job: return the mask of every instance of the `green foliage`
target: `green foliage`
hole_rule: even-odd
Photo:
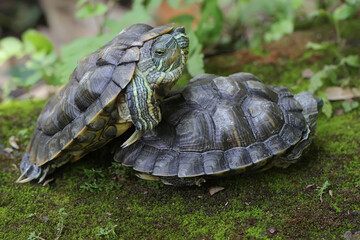
[[[322,197],[325,191],[330,185],[331,184],[327,181],[321,186],[317,187],[318,195],[320,199],[321,202],[323,202],[323,198]]]
[[[101,3],[92,3],[88,1],[79,0],[77,5],[79,6],[83,5],[78,11],[76,14],[76,17],[80,19],[84,19],[88,18],[105,14],[108,10],[108,8],[105,4]]]
[[[349,112],[359,107],[359,102],[356,101],[352,102],[347,101],[343,101],[342,104],[343,108],[345,112]]]
[[[95,235],[100,236],[101,236],[107,239],[119,239],[116,237],[118,237],[115,231],[115,228],[119,225],[112,224],[114,223],[109,223],[105,228],[101,228],[99,229],[99,233]]]
[[[313,50],[327,52],[332,55],[337,59],[337,64],[329,65],[325,65],[322,70],[315,73],[310,80],[309,91],[314,93],[321,89],[326,79],[330,79],[331,84],[336,85],[348,86],[354,81],[356,77],[350,75],[349,67],[356,68],[360,68],[360,60],[358,55],[350,55],[344,56],[341,45],[342,41],[340,30],[340,21],[353,17],[356,11],[360,6],[360,1],[356,0],[350,0],[339,6],[331,13],[321,9],[317,12],[316,16],[325,16],[333,23],[337,39],[337,44],[329,42],[316,43],[310,42],[307,44],[307,48]],[[359,106],[355,103],[351,104],[344,101],[343,106],[346,113]],[[326,107],[321,110],[329,117],[333,114],[330,107]],[[344,76],[346,77],[339,78],[339,76]]]
[[[49,39],[36,30],[31,29],[26,31],[22,35],[22,41],[12,37],[6,37],[0,41],[0,64],[2,64],[9,59],[13,57],[20,58],[28,56],[24,64],[17,65],[10,70],[10,72],[13,77],[12,82],[13,84],[27,87],[31,86],[41,79],[44,79],[51,83],[56,76],[54,76],[54,65],[57,59],[57,55],[54,51],[53,45]]]
[[[250,36],[247,40],[251,49],[257,52],[261,52],[261,44],[264,40],[267,42],[277,40],[288,34],[292,33],[294,30],[294,24],[296,16],[304,2],[303,0],[276,0],[272,1],[262,0],[243,1],[236,1],[233,7],[230,11],[226,20],[228,23],[233,25],[238,28],[242,27],[251,32]]]
[[[356,8],[350,4],[344,4],[337,8],[336,8],[333,14],[333,18],[338,21],[340,20],[344,20],[350,18],[355,15],[356,9]]]
[[[84,191],[95,192],[99,191],[101,192],[105,190],[108,182],[106,178],[106,177],[105,173],[103,169],[97,169],[91,168],[93,169],[83,169],[84,172],[87,178],[87,182],[86,180],[83,185],[80,186],[80,189]]]

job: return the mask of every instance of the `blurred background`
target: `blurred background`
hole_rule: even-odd
[[[298,82],[301,87],[295,91],[308,89],[330,100],[346,100],[344,109],[349,111],[359,105],[355,99],[360,96],[359,87],[359,38],[350,36],[347,32],[359,31],[360,0],[221,0],[92,0],[1,0],[0,5],[0,101],[11,101],[15,99],[48,98],[60,86],[67,83],[69,76],[75,67],[79,59],[100,47],[110,40],[122,29],[134,23],[143,22],[154,26],[173,22],[186,27],[191,43],[187,72],[179,84],[184,85],[189,78],[205,72],[224,75],[243,70],[242,65],[252,63],[256,65],[260,63],[284,66],[288,60],[301,62],[311,59],[315,62],[318,57],[330,56],[330,60],[316,69],[304,68],[300,78],[308,80]],[[332,111],[325,107],[326,114],[331,117]]]

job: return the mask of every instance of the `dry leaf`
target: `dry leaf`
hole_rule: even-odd
[[[328,87],[330,88],[326,88],[324,91],[327,95],[328,96],[328,100],[334,101],[339,100],[344,100],[351,99],[355,97],[360,97],[360,90],[359,90],[355,88],[350,88],[332,87]]]
[[[333,193],[332,190],[329,190],[329,194],[332,198],[333,197]]]
[[[276,231],[277,230],[273,227],[272,227],[268,229],[268,231],[270,234],[274,234]]]
[[[15,136],[11,136],[9,139],[9,142],[12,147],[12,148],[17,149],[19,149],[19,147],[17,143],[16,144],[16,140]]]
[[[224,187],[220,187],[216,186],[217,187],[211,187],[209,190],[209,192],[211,196],[215,194],[220,191],[224,190]]]
[[[6,148],[4,149],[3,150],[3,151],[9,154],[13,152],[14,150],[11,148]]]
[[[312,70],[310,69],[306,69],[302,71],[302,77],[305,78],[311,78],[314,74]]]

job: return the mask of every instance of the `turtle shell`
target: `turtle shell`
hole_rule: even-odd
[[[117,148],[115,160],[136,170],[140,176],[149,179],[159,178],[166,183],[177,185],[186,185],[197,184],[202,181],[204,177],[230,174],[265,169],[274,166],[284,167],[298,160],[302,153],[310,144],[310,124],[307,120],[309,114],[316,120],[317,112],[317,103],[313,95],[306,95],[305,99],[314,99],[307,101],[310,106],[305,106],[308,115],[304,116],[303,107],[285,87],[279,87],[267,86],[254,76],[247,73],[238,73],[227,77],[205,74],[192,79],[185,88],[174,91],[162,104],[163,120],[156,128],[146,133],[138,142],[127,148]]]
[[[129,27],[120,32],[114,39],[98,50],[80,60],[76,68],[70,77],[69,83],[50,99],[43,109],[38,119],[36,128],[27,150],[28,154],[23,162],[29,162],[39,166],[56,159],[53,164],[64,164],[66,159],[74,161],[82,157],[87,153],[100,147],[116,136],[127,130],[131,125],[131,121],[126,119],[119,125],[119,114],[116,105],[119,95],[132,79],[136,65],[139,60],[140,50],[144,43],[174,29],[172,24],[154,28],[144,24],[137,24]]]

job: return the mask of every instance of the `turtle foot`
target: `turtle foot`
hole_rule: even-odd
[[[16,181],[18,183],[24,183],[29,182],[35,179],[39,179],[39,183],[43,181],[49,171],[49,167],[44,168],[42,167],[37,166],[29,161],[30,157],[30,156],[27,152],[23,157],[20,166],[21,175],[20,176]]]

